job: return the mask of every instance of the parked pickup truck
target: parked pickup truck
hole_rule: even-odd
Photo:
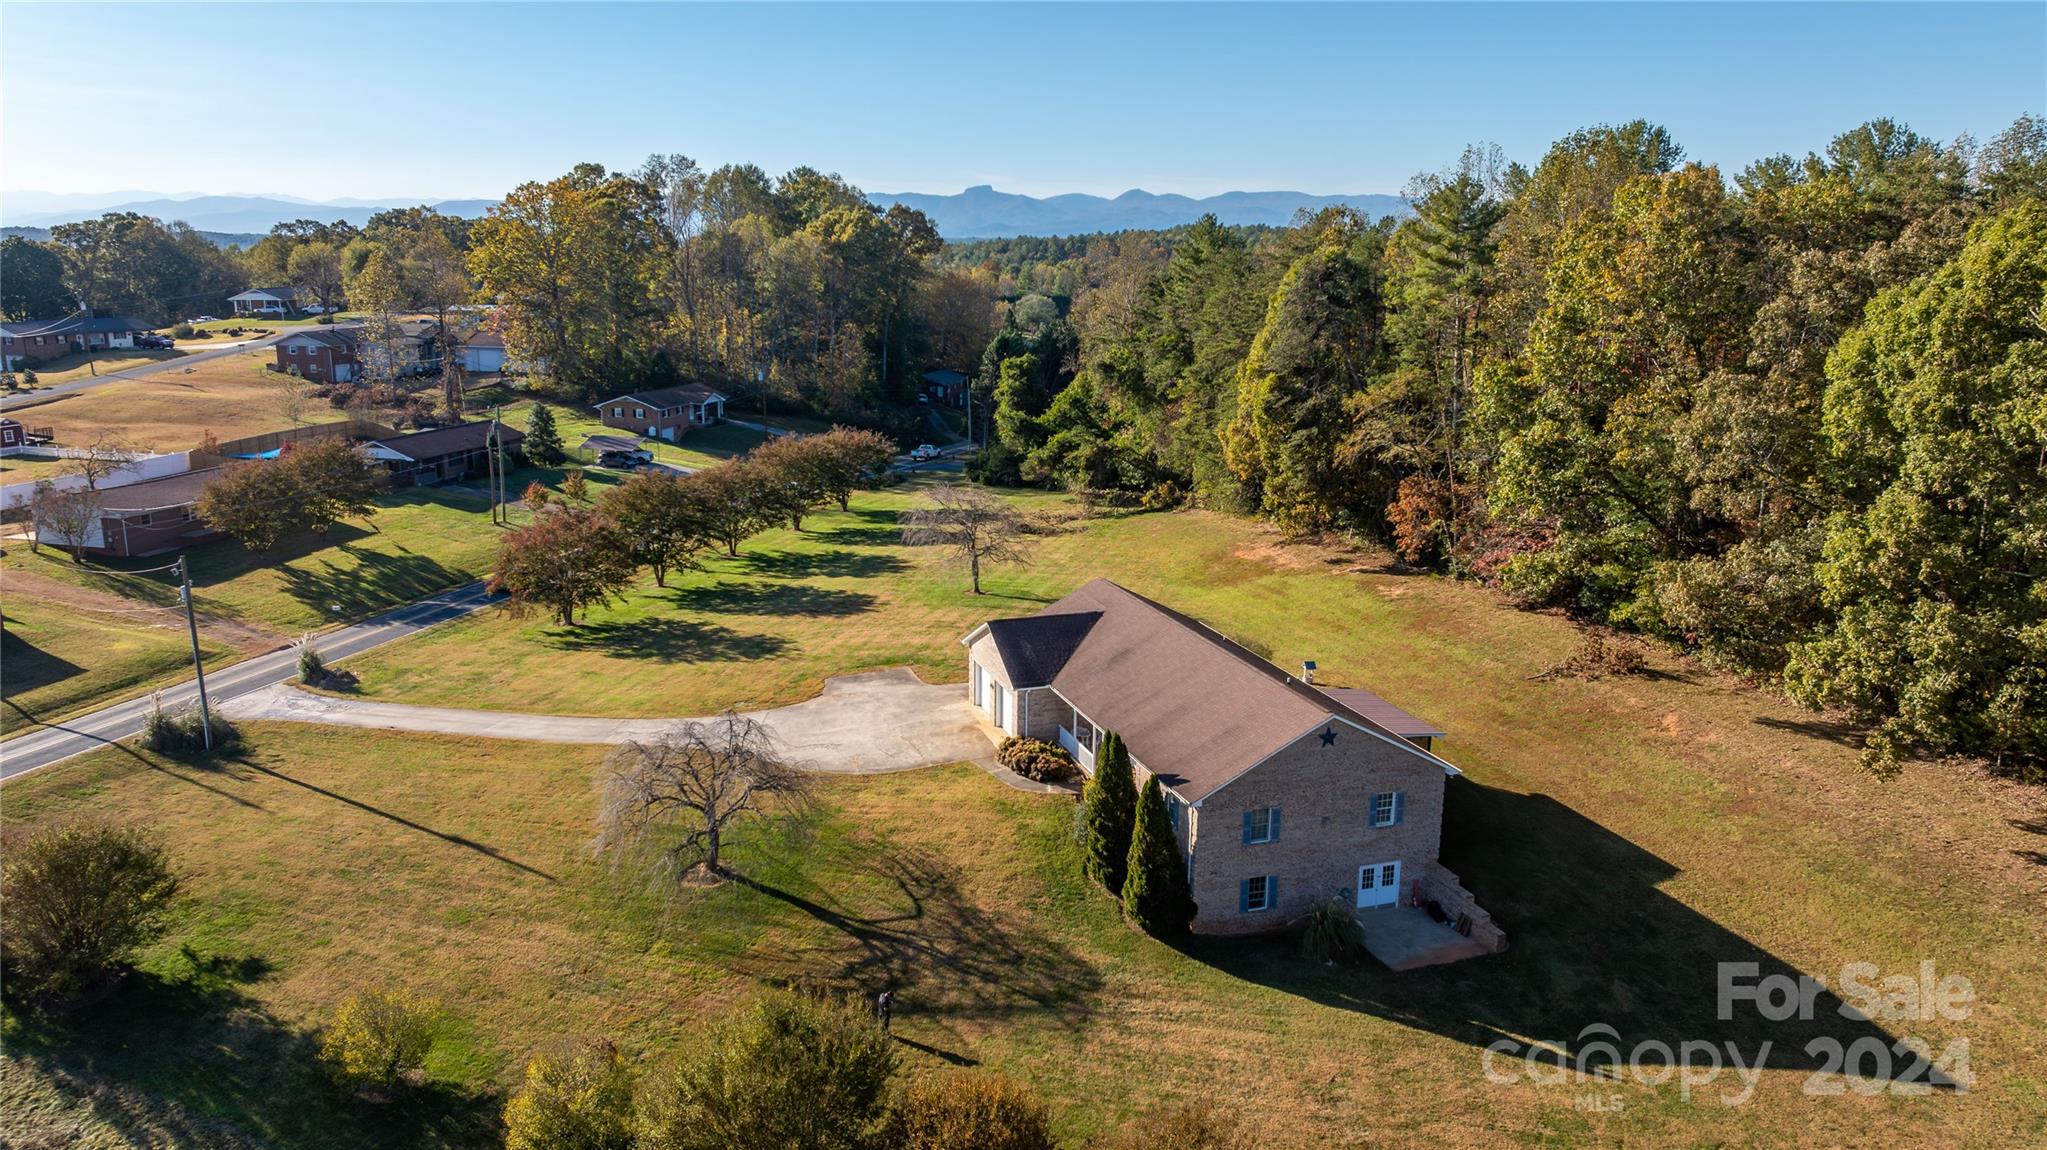
[[[936,446],[928,443],[919,445],[910,452],[910,459],[915,462],[934,460],[940,457],[940,451]]]

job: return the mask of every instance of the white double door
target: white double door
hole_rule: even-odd
[[[1357,906],[1361,908],[1399,904],[1400,897],[1400,878],[1401,864],[1397,860],[1366,865],[1360,868],[1357,889]]]

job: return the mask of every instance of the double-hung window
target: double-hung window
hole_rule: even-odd
[[[1281,828],[1281,812],[1279,807],[1265,807],[1246,811],[1243,816],[1242,841],[1246,844],[1261,844],[1279,840]]]
[[[1372,797],[1369,815],[1370,826],[1376,828],[1394,826],[1404,821],[1404,791],[1376,793]]]
[[[1240,912],[1253,913],[1270,910],[1276,903],[1276,876],[1267,875],[1244,879],[1240,886]]]

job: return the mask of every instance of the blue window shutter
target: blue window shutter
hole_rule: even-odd
[[[1268,837],[1268,841],[1277,842],[1281,837],[1281,809],[1276,806],[1270,809]]]
[[[1250,879],[1245,879],[1240,884],[1239,913],[1246,913],[1249,909],[1249,901]]]
[[[1392,822],[1397,825],[1404,820],[1404,791],[1395,791],[1393,798],[1393,813]]]
[[[1276,909],[1278,905],[1277,876],[1266,876],[1266,908],[1271,909]]]
[[[1253,842],[1252,823],[1252,812],[1247,810],[1242,817],[1242,842],[1247,845]]]

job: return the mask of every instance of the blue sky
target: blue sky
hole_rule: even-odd
[[[1529,163],[1556,137],[1586,124],[1644,116],[1668,125],[1693,158],[1736,168],[1765,153],[1809,151],[1863,120],[1888,114],[1931,136],[1992,135],[2023,111],[2047,112],[2047,4],[1860,4],[858,5],[543,4],[123,6],[7,4],[0,8],[0,182],[10,189],[277,192],[308,197],[493,197],[523,179],[552,177],[582,159],[629,167],[653,151],[682,151],[708,164],[751,160],[776,174],[800,163],[838,172],[871,191],[951,191],[982,182],[1024,193],[1286,189],[1322,193],[1396,192],[1412,173],[1448,164],[1466,142],[1489,139]],[[275,115],[237,112],[250,101],[283,106]]]

